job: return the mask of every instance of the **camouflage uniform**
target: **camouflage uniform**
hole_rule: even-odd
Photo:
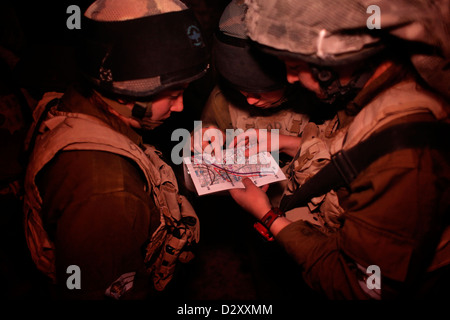
[[[217,85],[211,93],[209,98],[203,110],[201,119],[206,126],[211,125],[216,127],[223,131],[227,129],[240,129],[244,130],[251,129],[265,129],[269,131],[273,129],[278,129],[280,134],[292,136],[299,136],[302,132],[309,120],[309,116],[303,113],[299,112],[294,108],[285,108],[282,105],[269,110],[263,110],[256,107],[248,106],[238,106],[230,102]]]
[[[392,298],[402,296],[424,297],[446,293],[450,261],[448,220],[450,205],[448,198],[450,175],[448,150],[436,150],[428,148],[399,150],[379,158],[357,176],[348,189],[337,189],[310,201],[305,211],[316,210],[320,223],[301,218],[278,233],[277,240],[302,267],[306,282],[313,288],[335,299],[349,298],[366,299]],[[340,32],[344,30],[364,29],[368,17],[365,10],[370,3],[365,1],[245,0],[249,7],[246,17],[249,37],[263,45],[272,53],[314,64],[330,66],[344,65],[357,58],[364,62],[381,41],[378,34]],[[320,131],[311,124],[305,129],[301,149],[290,170],[290,182],[285,194],[290,194],[329,161],[330,155],[354,146],[376,132],[395,124],[420,121],[449,122],[449,105],[443,99],[420,86],[417,79],[402,66],[394,64],[363,89],[338,115],[336,125],[332,130]],[[433,17],[437,5],[424,1],[415,2],[416,8],[403,1],[391,3],[380,1],[383,27],[389,26],[406,38],[417,35],[414,31],[427,29],[429,22],[448,13],[448,1],[440,1],[442,11]],[[380,266],[382,282],[381,290],[369,288],[366,282],[368,275],[366,270],[371,265]],[[439,33],[424,42],[442,43]],[[448,23],[448,17],[437,21],[436,31],[441,31],[440,26]],[[448,78],[448,71],[439,68],[440,79]],[[323,225],[337,227],[324,234]],[[332,200],[327,204],[329,196]]]
[[[143,142],[143,138],[124,118],[136,121],[144,130],[159,123],[152,123],[152,103],[154,95],[176,86],[184,85],[204,75],[208,67],[205,45],[202,41],[198,23],[190,10],[179,0],[98,0],[89,7],[85,14],[83,46],[80,56],[80,68],[84,80],[62,93],[48,93],[43,97],[35,111],[29,142],[30,159],[25,178],[25,235],[31,255],[38,269],[47,275],[57,286],[56,297],[83,299],[142,299],[152,297],[159,291],[163,290],[172,279],[177,262],[188,262],[192,257],[188,247],[199,240],[199,224],[194,210],[185,197],[179,194],[176,178],[170,166],[163,161],[160,152]],[[72,291],[66,284],[68,266],[78,266],[81,273],[81,288]],[[173,46],[160,40],[163,36],[169,37],[184,48],[173,50]],[[168,25],[172,28],[156,31],[148,26]],[[150,56],[144,48],[151,48],[156,54]],[[120,103],[119,97],[133,103]]]
[[[246,8],[242,1],[233,0],[224,10],[219,23],[219,29],[215,35],[213,51],[219,79],[218,83],[212,91],[202,111],[201,119],[203,127],[213,126],[226,133],[227,129],[234,130],[239,129],[244,131],[250,129],[278,130],[278,134],[299,137],[311,117],[307,112],[314,103],[307,91],[300,87],[289,85],[286,80],[285,67],[280,60],[275,57],[255,51],[245,33],[244,16]],[[283,96],[269,107],[265,108],[249,105],[241,92],[256,94],[273,92],[279,90],[284,90]],[[280,163],[282,168],[291,158],[281,154]],[[278,189],[274,194],[274,203],[279,196],[280,182],[277,187],[272,186],[271,190]]]

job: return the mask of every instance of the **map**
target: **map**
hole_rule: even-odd
[[[219,161],[214,157],[208,154],[199,154],[189,157],[183,159],[185,168],[194,185],[198,195],[203,195],[222,191],[234,188],[243,188],[244,186],[241,180],[245,177],[250,178],[256,186],[261,186],[286,179],[285,175],[269,152],[263,152],[247,157],[243,157],[243,152],[238,149],[227,149],[223,151],[223,160]]]

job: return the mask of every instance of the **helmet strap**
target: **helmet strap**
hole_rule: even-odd
[[[338,73],[333,69],[312,64],[309,65],[314,78],[319,84],[321,91],[325,98],[321,99],[323,102],[331,104],[338,101],[341,103],[347,103],[352,100],[365,85],[373,74],[375,68],[373,64],[369,64],[368,67],[360,69],[353,73],[350,81],[345,85],[341,84]]]
[[[159,126],[164,122],[161,121],[151,120],[152,114],[152,102],[135,102],[132,108],[131,108],[126,104],[121,103],[113,99],[106,97],[98,92],[94,91],[95,93],[100,99],[117,112],[124,117],[132,119],[138,122],[142,129],[149,130],[154,129]]]

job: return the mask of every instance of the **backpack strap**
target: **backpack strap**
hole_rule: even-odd
[[[299,206],[304,206],[312,198],[326,193],[333,189],[341,187],[349,187],[351,182],[365,169],[372,163],[384,155],[391,153],[397,150],[412,148],[422,148],[445,149],[450,150],[450,140],[442,137],[450,137],[450,124],[441,122],[418,122],[406,123],[395,125],[374,134],[367,139],[347,150],[342,150],[332,155],[329,163],[291,195],[283,197],[279,208],[285,212]]]
[[[39,130],[42,124],[47,117],[48,114],[53,107],[57,106],[60,102],[60,98],[54,98],[46,104],[46,105],[39,117],[34,126],[31,130],[31,136],[27,142],[26,143],[26,152],[25,159],[27,162],[30,157],[32,151],[33,151],[37,137],[39,133]]]
[[[450,141],[446,137],[450,137],[450,124],[441,122],[413,122],[394,125],[371,136],[348,150],[342,150],[331,156],[331,161],[316,174],[307,181],[290,196],[286,196],[281,200],[280,209],[286,212],[294,208],[306,206],[310,199],[324,194],[339,187],[349,187],[351,182],[365,169],[372,163],[383,156],[398,150],[413,148],[426,148],[443,150],[450,153]],[[416,283],[421,274],[436,270],[449,264],[450,224],[447,216],[427,240],[426,246],[435,249],[430,251],[422,261],[416,262],[415,271],[409,273],[401,292],[407,296],[416,293]]]

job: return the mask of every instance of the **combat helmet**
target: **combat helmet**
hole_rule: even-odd
[[[178,0],[97,0],[86,10],[82,22],[82,48],[80,55],[81,70],[86,79],[103,92],[127,97],[134,99],[149,97],[168,88],[181,84],[188,83],[199,78],[205,74],[209,65],[209,54],[201,32],[200,26],[194,14],[185,4]]]
[[[246,22],[249,37],[256,42],[267,47],[266,50],[283,57],[297,59],[323,66],[335,66],[347,64],[365,59],[378,51],[382,48],[382,43],[376,33],[365,32],[368,15],[361,1],[348,0],[344,1],[333,0],[329,1],[313,0],[285,0],[281,1],[269,0],[246,0],[248,7]]]
[[[256,49],[252,44],[252,41],[247,37],[244,18],[246,7],[242,0],[232,0],[224,10],[219,22],[219,26],[214,35],[213,40],[213,56],[216,69],[222,79],[235,88],[247,92],[256,93],[267,92],[284,88],[287,84],[286,77],[286,72],[284,64],[276,57]]]
[[[386,45],[392,46],[390,51],[402,51],[410,60],[419,74],[428,84],[446,97],[450,97],[450,45],[448,39],[450,27],[450,0],[429,1],[425,0],[398,0],[394,1],[382,0],[373,1],[355,0],[244,0],[248,8],[245,17],[248,37],[260,44],[264,51],[289,59],[299,59],[315,65],[327,68],[370,61],[375,55],[386,50]],[[375,5],[379,10],[380,28],[369,28],[368,21],[373,11],[368,10],[371,5]]]

